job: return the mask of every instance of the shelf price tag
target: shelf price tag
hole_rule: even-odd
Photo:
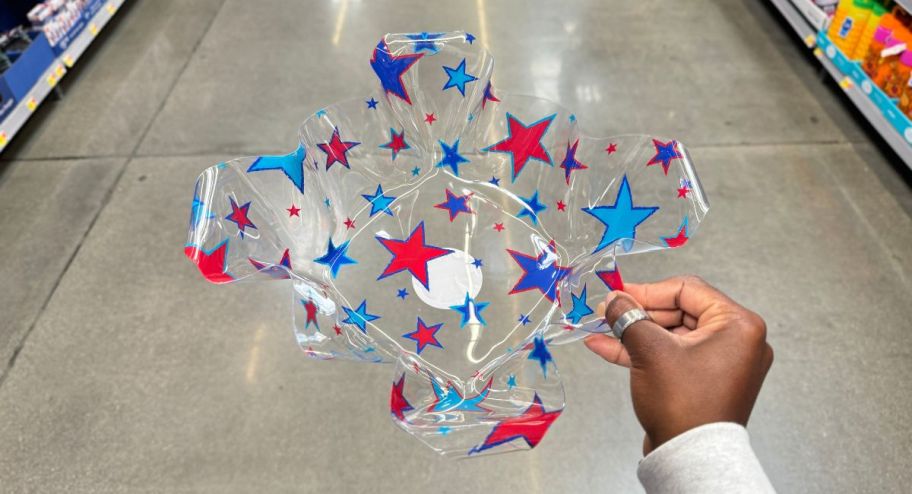
[[[804,41],[807,47],[809,48],[813,48],[816,42],[816,38],[814,34],[810,34],[805,37]]]
[[[64,75],[65,71],[63,66],[62,65],[58,65],[55,69],[55,75],[58,79],[62,77]]]
[[[5,147],[5,144],[6,146],[8,140],[6,132],[0,132],[0,148]]]
[[[63,57],[64,64],[68,67],[72,68],[75,62],[75,61],[72,57],[72,56],[68,54]]]
[[[53,73],[52,73],[47,76],[46,82],[47,81],[48,86],[52,88],[56,86],[58,80],[57,76]]]
[[[99,30],[96,24],[92,22],[89,26],[89,30],[92,36],[97,36]]]
[[[34,97],[31,97],[27,100],[26,105],[29,111],[34,112],[37,106],[37,102]]]
[[[839,83],[839,86],[846,90],[850,89],[854,85],[852,80],[848,77],[844,77]]]
[[[114,4],[108,3],[105,7],[109,14],[112,15],[116,12],[117,9],[118,8],[113,5]]]

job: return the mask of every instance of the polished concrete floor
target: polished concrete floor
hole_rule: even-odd
[[[310,362],[294,344],[282,288],[207,285],[182,255],[192,182],[202,169],[224,158],[293,149],[298,123],[315,109],[373,88],[366,54],[384,32],[464,29],[481,36],[495,56],[498,87],[555,99],[574,109],[591,134],[646,133],[676,137],[689,145],[713,206],[698,238],[682,250],[625,261],[626,277],[644,281],[687,272],[698,273],[766,317],[777,358],[749,425],[756,449],[774,484],[784,492],[906,492],[912,481],[912,219],[912,196],[897,159],[881,147],[766,2],[751,0],[637,1],[451,1],[429,8],[426,1],[131,0],[63,85],[67,97],[45,104],[0,158],[0,473],[1,492],[635,492],[641,433],[631,410],[624,371],[609,367],[579,345],[557,348],[569,406],[537,450],[459,462],[441,460],[390,424],[387,408],[389,371],[368,365]]]

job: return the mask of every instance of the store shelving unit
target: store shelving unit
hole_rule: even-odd
[[[22,127],[36,109],[52,91],[57,85],[61,78],[66,74],[67,68],[71,68],[126,0],[109,0],[93,17],[84,30],[73,40],[68,48],[50,66],[27,94],[6,117],[0,124],[0,151],[4,150],[7,144]]]
[[[902,134],[889,122],[882,109],[869,97],[872,88],[864,83],[857,85],[849,75],[841,71],[825,52],[817,47],[817,32],[826,28],[826,21],[819,22],[820,16],[826,16],[808,0],[769,0],[782,14],[807,47],[814,50],[814,54],[854,104],[874,128],[908,166],[912,169],[912,129],[908,129]],[[912,0],[897,0],[899,4],[912,13]]]

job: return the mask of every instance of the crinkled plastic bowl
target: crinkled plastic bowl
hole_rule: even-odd
[[[623,288],[615,257],[681,246],[692,236],[709,208],[685,148],[676,140],[632,135],[596,139],[583,134],[573,114],[554,102],[492,89],[493,61],[468,32],[387,35],[374,49],[370,61],[381,85],[375,94],[320,109],[300,127],[300,145],[291,155],[239,158],[205,170],[195,187],[186,254],[210,282],[225,283],[243,280],[287,280],[294,308],[294,332],[306,355],[316,359],[344,359],[393,364],[389,411],[395,423],[441,454],[471,455],[535,447],[564,407],[563,385],[550,346],[580,339],[588,331],[608,331],[594,308],[608,290]]]

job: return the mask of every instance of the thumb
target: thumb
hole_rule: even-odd
[[[675,336],[664,328],[649,320],[642,320],[631,324],[623,333],[622,342],[628,353],[633,367],[643,367],[657,361],[675,345]],[[619,291],[612,291],[606,296],[605,317],[608,324],[612,326],[623,314],[633,309],[643,309],[641,305],[629,294]]]

